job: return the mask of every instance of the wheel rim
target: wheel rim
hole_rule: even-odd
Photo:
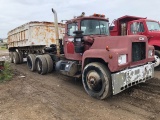
[[[154,67],[155,67],[159,66],[160,62],[160,60],[159,56],[155,55],[154,58],[155,56],[155,62]]]
[[[101,91],[103,86],[102,85],[102,80],[99,74],[95,71],[90,71],[87,75],[87,85],[89,89],[96,92],[100,92]]]

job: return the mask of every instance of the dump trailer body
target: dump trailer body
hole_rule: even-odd
[[[8,33],[8,48],[26,47],[29,46],[43,46],[47,47],[51,45],[52,44],[56,44],[55,32],[54,23],[52,22],[41,22],[33,21],[35,22],[30,22],[18,27],[14,29],[9,32]],[[65,31],[64,24],[60,24],[60,23],[58,24],[59,30],[59,38],[62,39]]]

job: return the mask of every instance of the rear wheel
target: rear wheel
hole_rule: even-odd
[[[23,63],[23,56],[22,52],[19,51],[18,53],[19,57],[19,62],[20,64]]]
[[[91,96],[98,99],[104,99],[110,96],[112,92],[111,80],[111,76],[110,72],[105,65],[97,62],[92,62],[94,63],[91,63],[87,65],[86,66],[83,71],[82,78],[83,85],[87,93]]]
[[[36,55],[34,54],[29,54],[27,57],[27,64],[29,68],[31,71],[35,71],[36,69],[36,63],[35,65]]]
[[[13,62],[13,52],[9,52],[9,60],[12,64]]]
[[[160,52],[157,50],[155,50],[155,57],[154,55],[155,59],[155,66],[154,64],[155,70],[160,70]]]
[[[19,64],[20,62],[20,60],[18,52],[13,52],[13,61],[15,64]]]
[[[38,73],[43,75],[47,73],[48,72],[48,68],[47,61],[43,55],[38,55],[36,58],[36,66]]]
[[[47,62],[47,66],[48,64],[47,68],[48,66],[48,73],[49,73],[53,71],[53,61],[50,55],[46,54],[42,56],[46,57],[45,58]]]

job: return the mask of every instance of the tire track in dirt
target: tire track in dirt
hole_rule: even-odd
[[[155,120],[159,118],[160,106],[160,94],[159,96],[160,91],[159,87],[160,83],[160,79],[155,79],[151,80],[146,83],[140,84],[129,89],[123,92],[104,101],[97,100],[90,97],[86,94],[83,88],[81,81],[76,80],[76,81],[71,78],[60,76],[54,73],[44,76],[38,75],[37,73],[33,73],[28,70],[27,71],[27,67],[24,63],[23,65],[13,65],[15,69],[22,72],[26,76],[26,80],[24,80],[24,85],[22,90],[25,95],[31,99],[36,100],[41,102],[54,111],[57,118],[62,119],[68,118],[69,120],[72,116],[73,119],[85,119],[89,118],[96,119],[134,119],[144,119]],[[27,89],[35,89],[30,93]]]

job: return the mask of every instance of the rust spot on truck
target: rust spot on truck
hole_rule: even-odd
[[[56,39],[52,38],[50,39],[52,43],[55,43],[55,40]]]
[[[34,44],[34,46],[38,45],[43,45],[49,48],[50,44],[54,44],[56,43],[55,39],[54,23],[52,22],[46,22],[32,21],[28,23],[27,23],[16,28],[8,32],[8,47],[14,47],[23,46],[23,47],[32,45],[33,42]],[[62,39],[64,35],[62,32],[65,31],[65,27],[64,24],[59,23],[58,26],[59,27],[60,39]]]

